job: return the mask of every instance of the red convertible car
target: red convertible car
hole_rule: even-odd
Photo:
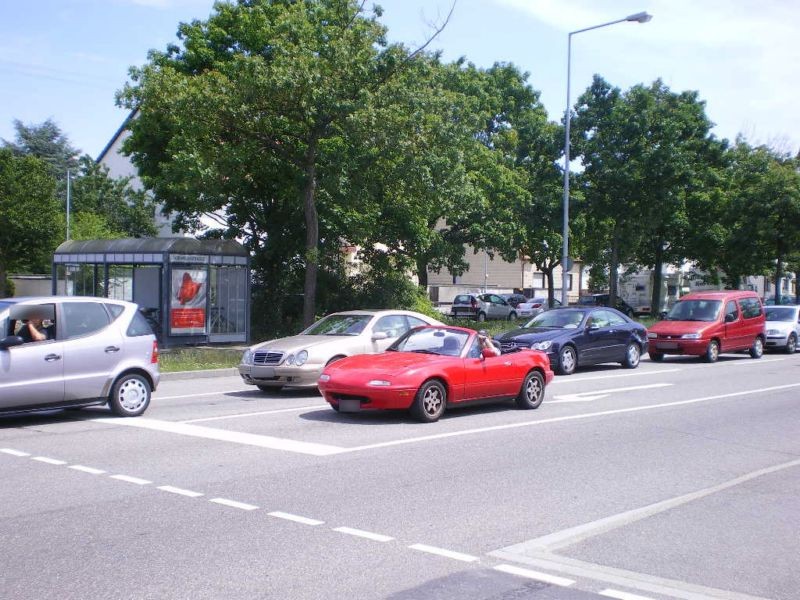
[[[422,422],[434,422],[442,416],[446,407],[471,402],[514,399],[520,408],[535,409],[542,403],[546,385],[554,378],[547,355],[540,351],[521,349],[497,356],[489,349],[482,350],[478,333],[471,329],[443,326],[426,326],[410,330],[389,347],[385,353],[377,355],[357,355],[340,360],[325,367],[319,379],[318,387],[334,410],[348,412],[377,409],[393,409],[410,410],[413,416]]]

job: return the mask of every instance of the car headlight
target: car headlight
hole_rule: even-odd
[[[531,345],[531,348],[537,350],[545,350],[549,349],[552,345],[552,341],[550,340],[549,340],[541,342],[535,343]]]
[[[304,350],[303,350],[298,353],[297,354],[295,358],[295,365],[297,366],[301,366],[306,363],[306,362],[308,358],[308,352]]]
[[[681,335],[681,339],[700,339],[702,334],[698,333],[691,333],[689,334],[685,334]]]
[[[331,379],[330,375],[326,374],[322,374],[321,376],[320,374],[319,381],[322,382],[327,382]]]
[[[648,339],[656,339],[658,338],[658,334],[654,332],[648,332],[647,335]]]
[[[377,380],[370,380],[367,385],[370,386],[381,387],[390,386],[391,384],[392,383],[386,380],[379,380],[375,379]]]
[[[290,354],[285,358],[284,363],[284,365],[290,366],[294,364],[295,360],[295,358],[294,354]]]
[[[781,334],[780,333],[780,331],[776,329],[768,329],[766,332],[767,335],[773,335],[773,336]]]
[[[250,349],[246,349],[248,350],[245,350],[242,356],[241,362],[248,365],[252,364],[253,353]]]

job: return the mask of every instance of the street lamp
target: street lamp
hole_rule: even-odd
[[[631,22],[646,23],[653,18],[646,12],[640,12],[620,19],[570,32],[568,38],[567,83],[567,95],[565,115],[564,171],[563,216],[563,240],[562,263],[562,305],[568,305],[568,286],[570,266],[569,261],[569,185],[570,163],[570,84],[571,62],[571,41],[573,35],[623,22]]]

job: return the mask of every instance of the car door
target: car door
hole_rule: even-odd
[[[111,377],[122,354],[124,339],[117,325],[111,323],[110,316],[101,302],[74,302],[66,301],[61,304],[61,330],[64,334],[64,355],[65,399],[69,401],[86,399],[101,398],[107,392],[106,385]]]
[[[64,380],[63,345],[56,334],[56,339],[24,343],[0,351],[0,408],[26,407],[61,402],[64,398]],[[55,316],[55,306],[50,303],[34,305],[49,315]],[[30,309],[33,305],[25,304],[11,309],[10,322],[13,323],[18,315],[14,314],[15,309],[23,310]]]
[[[756,297],[747,297],[739,300],[739,304],[742,315],[742,319],[739,342],[739,347],[743,349],[750,348],[758,335],[765,336],[765,321],[764,312],[759,299]]]
[[[512,395],[511,389],[514,370],[511,355],[504,355],[482,358],[479,342],[476,335],[464,360],[465,382],[465,393],[464,400],[503,397]]]
[[[505,319],[508,315],[510,311],[509,305],[500,296],[493,294],[489,295],[490,307],[490,317],[494,319]]]
[[[576,342],[578,346],[579,362],[583,365],[613,361],[614,343],[615,332],[609,323],[608,311],[602,310],[594,310],[589,313],[584,325],[585,332]]]
[[[609,356],[608,360],[615,362],[621,361],[625,359],[627,349],[628,345],[631,340],[631,330],[630,323],[620,315],[611,311],[603,311],[606,315],[608,322],[610,346],[609,347]]]
[[[725,303],[724,320],[724,326],[725,334],[721,342],[720,350],[726,352],[741,347],[741,336],[742,324],[741,313],[739,306],[735,300],[730,300]]]

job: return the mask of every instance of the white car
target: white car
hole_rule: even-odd
[[[537,298],[532,298],[523,303],[520,303],[517,307],[517,315],[521,318],[527,318],[535,316],[546,310],[548,305],[548,301],[547,297],[535,297]],[[561,307],[561,302],[555,299],[554,300],[554,307]]]
[[[794,353],[797,347],[798,338],[800,338],[800,306],[784,305],[786,306],[764,306],[766,321],[765,325],[766,335],[766,349],[781,349],[790,354]]]
[[[245,351],[238,369],[244,383],[256,386],[263,391],[274,391],[286,386],[315,387],[324,367],[339,359],[358,354],[376,354],[384,351],[398,338],[412,328],[427,325],[443,325],[440,321],[416,312],[400,310],[354,310],[328,315],[297,335],[268,341],[252,346]]]

